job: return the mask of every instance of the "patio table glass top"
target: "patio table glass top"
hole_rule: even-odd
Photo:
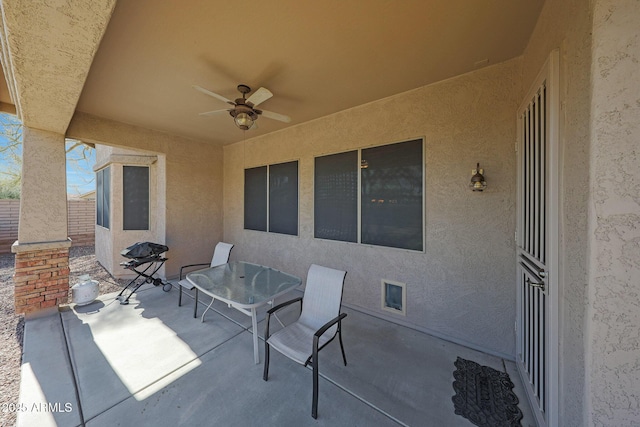
[[[269,267],[240,261],[234,261],[220,266],[192,272],[187,275],[187,279],[191,282],[200,290],[218,299],[230,302],[239,307],[246,308],[257,307],[271,300],[276,296],[286,293],[301,284],[301,279],[297,277]]]

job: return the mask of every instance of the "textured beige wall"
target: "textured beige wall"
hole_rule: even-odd
[[[97,261],[106,269],[113,274],[115,270],[114,266],[118,264],[112,255],[113,251],[113,243],[110,229],[105,228],[96,224],[95,229],[95,252]],[[105,165],[115,148],[102,145],[96,145],[96,165]]]
[[[589,302],[587,324],[588,337],[587,348],[587,425],[640,426],[640,150],[640,83],[638,79],[640,67],[640,2],[636,0],[596,0],[593,15],[592,95],[591,150],[589,221],[590,244],[589,251]]]
[[[92,62],[115,6],[116,0],[70,2],[65,0],[43,1],[8,1],[2,3],[0,25],[4,39],[2,45],[2,61],[11,97],[15,103],[23,125],[63,134],[72,116],[81,93]]]
[[[516,111],[521,91],[519,83],[520,60],[512,61],[365,105],[268,135],[224,147],[224,238],[236,246],[231,257],[271,265],[305,278],[311,262],[348,271],[343,301],[382,315],[380,282],[383,278],[407,283],[407,317],[395,316],[396,320],[494,352],[514,358],[515,285],[515,151]],[[423,136],[426,140],[426,253],[313,239],[313,164],[315,156],[401,141]],[[297,237],[243,230],[243,180],[244,168],[299,159],[300,231]],[[484,167],[489,188],[483,193],[473,193],[468,188],[471,171],[478,161]]]
[[[156,166],[159,170],[156,186],[158,197],[154,214],[158,229],[158,240],[165,243],[171,249],[166,253],[169,260],[165,265],[165,273],[168,278],[178,276],[180,266],[191,263],[210,261],[215,244],[222,239],[222,149],[208,144],[155,131],[77,113],[71,122],[66,136],[97,144],[137,150],[144,150],[158,155]],[[135,243],[135,235],[126,241],[112,243],[113,247],[106,249],[118,262],[122,259],[118,252],[127,246],[127,242]],[[100,227],[96,228],[96,240],[102,238]],[[121,268],[115,263],[111,268],[117,269]]]
[[[559,426],[582,426],[584,415],[584,369],[585,363],[584,332],[586,292],[586,272],[588,240],[586,207],[589,193],[585,190],[589,167],[589,143],[591,43],[590,39],[591,21],[589,0],[547,0],[523,56],[523,88],[529,87],[553,49],[560,49],[560,100],[561,104],[560,131],[560,233],[559,304],[560,308],[559,367],[560,379]]]
[[[165,178],[164,161],[158,162],[158,157],[164,157],[147,152],[98,145],[96,168],[100,169],[108,165],[110,169],[110,226],[108,230],[103,227],[96,225],[96,229],[101,229],[100,233],[101,238],[97,243],[96,253],[98,261],[116,278],[133,278],[136,274],[119,266],[120,262],[126,260],[119,254],[123,249],[137,242],[146,241],[165,243],[165,232],[164,223],[158,215],[164,211],[164,207],[160,205],[160,197],[158,181]],[[124,213],[123,196],[123,166],[149,166],[149,230],[123,230]],[[107,158],[104,151],[111,153]],[[158,274],[164,274],[164,270],[160,270]]]
[[[30,128],[26,126],[23,129],[23,156],[20,217],[18,232],[18,240],[20,244],[44,242],[66,241],[68,236],[67,223],[66,164],[65,140],[63,135]]]
[[[639,133],[637,124],[640,106],[637,77],[639,44],[637,36],[640,25],[640,9],[638,1],[547,0],[523,58],[523,83],[525,87],[530,83],[551,50],[559,47],[561,51],[561,203],[560,381],[559,426],[601,425],[636,426],[640,417],[640,376],[638,367],[639,339],[638,279],[640,272],[638,187],[633,185],[639,176],[637,152]]]

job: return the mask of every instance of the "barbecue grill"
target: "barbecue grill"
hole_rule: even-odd
[[[167,246],[150,242],[138,242],[121,251],[121,255],[130,259],[119,264],[125,268],[132,271],[138,275],[126,285],[117,296],[121,304],[125,305],[129,303],[130,296],[137,291],[139,287],[146,283],[151,283],[155,286],[162,286],[163,291],[168,292],[172,289],[172,285],[158,277],[153,277],[157,272],[168,259],[161,255],[170,249]],[[123,293],[130,288],[130,292],[125,298]]]

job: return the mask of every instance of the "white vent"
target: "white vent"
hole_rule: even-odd
[[[388,311],[406,316],[406,284],[404,283],[383,279],[381,282],[382,287],[381,292],[381,297],[382,309]]]

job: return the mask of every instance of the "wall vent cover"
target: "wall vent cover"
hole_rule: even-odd
[[[406,284],[404,283],[383,279],[381,281],[382,288],[381,291],[381,297],[382,309],[396,314],[400,314],[406,317]]]

